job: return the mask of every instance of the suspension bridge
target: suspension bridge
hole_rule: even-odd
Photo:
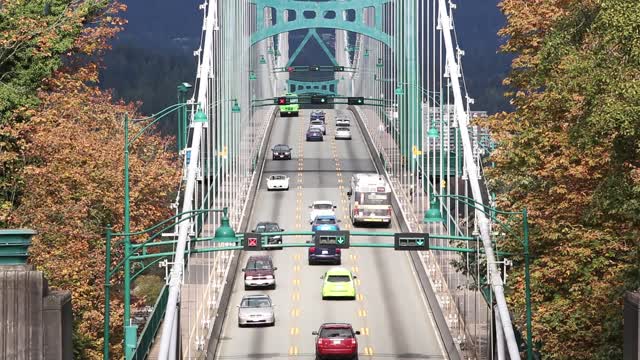
[[[129,304],[125,304],[125,359],[265,359],[316,358],[313,332],[324,322],[347,322],[360,331],[358,352],[361,359],[516,359],[529,354],[518,342],[504,296],[503,267],[508,261],[492,247],[494,235],[502,226],[483,178],[481,158],[492,150],[488,135],[470,123],[474,116],[472,95],[466,92],[463,68],[464,50],[455,33],[455,3],[444,0],[375,0],[347,1],[243,0],[227,1],[209,0],[200,5],[203,20],[201,46],[193,52],[199,67],[193,85],[181,84],[178,144],[183,161],[183,174],[174,206],[176,213],[160,235],[150,238],[145,244],[131,245],[125,267],[134,260],[146,267],[157,264],[166,268],[167,280],[155,306],[143,325],[135,325]],[[351,240],[351,247],[343,251],[342,265],[358,276],[355,301],[322,301],[319,278],[328,267],[307,265],[308,237],[307,206],[317,200],[332,200],[344,231],[362,230],[351,225],[347,194],[351,177],[354,173],[378,173],[390,182],[393,196],[393,219],[389,229],[373,228],[365,235]],[[284,228],[284,249],[269,251],[276,269],[277,289],[264,291],[274,300],[277,323],[272,328],[238,328],[236,307],[245,293],[241,269],[251,252],[243,250],[243,235],[261,221],[274,221]],[[429,251],[395,251],[385,233],[429,233]],[[305,142],[311,107],[320,103],[326,106],[327,135],[324,142]],[[280,117],[277,99],[295,94],[301,108],[298,117]],[[288,192],[267,192],[265,177],[281,173],[291,178]],[[351,120],[351,141],[334,140],[336,112]],[[271,148],[278,143],[292,147],[292,161],[271,160]],[[301,64],[299,55],[309,58],[327,57],[328,64]],[[314,41],[324,54],[304,53]],[[154,246],[171,248],[169,253],[146,251]],[[292,41],[292,33],[302,34],[302,41]],[[526,211],[523,220],[526,234]]]

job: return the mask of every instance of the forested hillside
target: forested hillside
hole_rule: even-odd
[[[509,22],[500,33],[507,38],[502,50],[516,56],[505,83],[513,88],[514,113],[499,113],[485,122],[499,146],[490,159],[495,165],[486,174],[502,208],[516,211],[527,207],[530,216],[532,264],[533,333],[536,344],[545,359],[622,359],[622,308],[624,291],[637,289],[640,284],[638,253],[640,232],[640,66],[640,2],[625,0],[555,0],[538,2],[532,7],[530,0],[503,0],[500,5]],[[522,261],[518,260],[509,300],[520,328],[524,329],[524,307]],[[522,255],[522,243],[512,239],[506,249]]]
[[[136,105],[114,101],[109,92],[98,88],[98,74],[103,54],[109,51],[109,42],[122,28],[124,21],[117,16],[126,7],[114,1],[33,0],[29,1],[8,0],[1,3],[0,12],[0,228],[30,228],[37,231],[30,249],[29,262],[45,274],[51,288],[71,291],[74,320],[73,333],[74,359],[102,359],[103,341],[105,228],[110,223],[117,232],[122,230],[123,206],[123,113],[136,117]],[[131,146],[132,231],[140,230],[170,215],[168,204],[174,197],[174,189],[178,176],[171,140],[148,132]],[[112,307],[112,343],[114,359],[122,355],[122,289],[116,274]],[[113,253],[113,265],[121,260],[122,252],[120,248]],[[139,130],[143,124],[133,124],[131,131]]]

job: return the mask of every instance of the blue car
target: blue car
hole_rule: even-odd
[[[306,141],[323,141],[323,134],[321,130],[317,128],[310,128],[307,130],[306,137]]]
[[[310,120],[320,120],[324,121],[325,119],[325,113],[322,111],[312,111],[310,115]]]
[[[314,246],[309,248],[308,253],[308,262],[310,266],[318,263],[330,263],[340,265],[341,263],[341,249],[334,246],[324,246]],[[337,218],[333,215],[321,215],[316,217],[312,224],[312,231],[339,231],[340,229]]]
[[[340,229],[339,224],[338,226],[338,221],[335,215],[321,215],[316,217],[312,224],[312,231],[339,231]]]

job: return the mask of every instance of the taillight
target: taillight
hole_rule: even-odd
[[[315,247],[310,247],[309,250],[310,253],[314,253],[316,249]]]
[[[349,341],[348,345],[352,347],[356,347],[357,346],[357,342],[355,338],[351,338],[347,340],[349,340]]]
[[[341,249],[337,248],[336,249],[336,254],[341,254]]]
[[[392,216],[392,210],[390,206],[388,209],[388,216]]]

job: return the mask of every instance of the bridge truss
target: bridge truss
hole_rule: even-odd
[[[335,28],[334,61],[356,71],[337,74],[331,83],[339,95],[383,99],[384,106],[364,106],[351,108],[372,140],[390,178],[405,217],[412,231],[468,236],[478,234],[481,241],[455,245],[474,249],[476,254],[464,257],[450,253],[426,252],[420,254],[448,325],[461,353],[474,358],[492,358],[494,351],[508,351],[511,359],[520,358],[503,293],[503,282],[491,246],[491,224],[483,214],[461,204],[446,202],[439,205],[447,218],[446,226],[422,225],[422,214],[431,207],[430,194],[457,194],[472,197],[480,203],[488,203],[487,192],[483,185],[480,158],[487,147],[482,131],[469,125],[471,99],[464,86],[461,60],[464,53],[458,45],[453,26],[454,4],[440,0],[297,1],[289,0],[247,0],[225,1],[209,0],[199,7],[203,12],[202,46],[194,52],[199,63],[194,96],[190,101],[202,108],[208,119],[202,123],[191,112],[180,193],[180,212],[228,207],[231,226],[238,232],[245,232],[251,189],[255,185],[260,154],[263,153],[276,106],[252,107],[252,100],[276,97],[288,89],[289,73],[275,70],[291,65],[288,32],[302,29]],[[176,224],[176,255],[170,263],[166,311],[157,345],[160,359],[175,358],[178,353],[189,359],[206,357],[214,323],[222,311],[224,290],[230,266],[238,255],[230,250],[197,254],[193,249],[228,246],[210,240],[221,221],[219,213]],[[487,299],[497,299],[496,311],[486,303]],[[457,271],[452,262],[458,263],[465,271]],[[492,322],[492,314],[496,314],[497,326]],[[440,239],[442,247],[452,245]],[[480,274],[486,266],[489,275]],[[491,344],[496,332],[497,344]],[[206,239],[196,243],[193,238]]]

